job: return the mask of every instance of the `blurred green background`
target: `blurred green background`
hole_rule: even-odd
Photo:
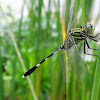
[[[68,21],[69,23],[70,12],[69,14],[71,0],[61,0],[63,1],[57,0],[30,0],[28,1],[20,0],[21,4],[22,5],[19,5],[19,1],[12,0],[14,4],[8,5],[5,1],[1,0],[0,11],[0,67],[0,100],[65,100],[64,81],[61,65],[63,65],[61,62],[62,56],[62,52],[59,52],[53,56],[45,62],[33,73],[29,76],[31,78],[28,78],[22,79],[23,74],[25,73],[25,69],[27,70],[38,63],[43,59],[49,55],[51,53],[58,49],[62,44],[63,37],[62,36],[63,32],[62,31],[62,22],[61,18],[64,11],[65,29],[67,32]],[[76,66],[76,71],[72,68],[67,74],[71,75],[68,79],[69,81],[66,88],[67,92],[66,100],[93,100],[91,95],[93,91],[92,89],[95,72],[95,68],[99,66],[100,68],[100,60],[97,59],[97,57],[93,57],[84,55],[83,42],[78,45],[78,47],[79,51],[88,68],[88,75],[90,75],[84,78],[89,82],[85,82],[77,78],[76,78],[78,74],[77,68],[79,68],[77,64],[73,66]],[[79,13],[74,23],[73,27],[78,27],[81,25],[85,26],[85,23],[90,22],[95,25],[96,32],[92,34],[98,33],[100,33],[100,28],[98,32],[98,27],[100,27],[100,2],[99,0],[86,0]],[[77,12],[80,4],[81,4],[83,0],[75,0],[74,17]],[[89,43],[92,48],[96,48],[100,49],[98,44],[90,40]],[[98,98],[94,100],[100,100],[100,97],[99,88],[98,86],[97,92],[97,96]],[[99,8],[95,9],[94,3],[97,7],[97,4],[99,4]],[[94,54],[98,54],[99,53],[95,51],[91,52]],[[18,49],[14,47],[14,44],[17,44]],[[12,9],[13,7],[11,6],[16,6],[16,9]],[[18,10],[20,8],[20,13],[18,16]],[[28,13],[24,13],[26,8]],[[22,56],[18,57],[18,53],[22,54],[20,55]],[[9,33],[13,33],[12,37]],[[70,58],[68,61],[71,62]],[[99,80],[98,82],[97,81],[99,87]],[[13,41],[13,37],[14,35],[14,39]],[[7,1],[10,2],[10,0]],[[93,16],[96,15],[98,16]],[[18,52],[16,51],[19,50]]]

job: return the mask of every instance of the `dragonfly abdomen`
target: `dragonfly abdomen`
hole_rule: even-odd
[[[39,63],[27,71],[22,77],[23,78],[29,75],[33,72],[34,72],[36,68],[37,68],[44,62],[49,58],[59,51],[63,49],[65,47],[62,46],[54,52],[52,53],[44,59]]]

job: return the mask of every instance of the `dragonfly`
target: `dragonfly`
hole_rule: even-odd
[[[95,56],[99,58],[100,60],[100,57],[98,55],[90,54],[86,52],[86,47],[87,45],[88,49],[99,51],[98,49],[94,49],[90,47],[88,42],[87,39],[88,38],[94,41],[94,42],[98,42],[100,39],[99,37],[97,40],[97,38],[100,34],[99,32],[97,35],[93,36],[92,35],[94,31],[94,29],[95,29],[93,25],[89,23],[88,23],[83,26],[78,27],[80,28],[74,28],[70,30],[69,29],[68,35],[67,33],[65,39],[64,43],[59,47],[61,48],[59,48],[54,52],[52,53],[44,59],[39,63],[27,71],[22,77],[23,78],[24,78],[32,73],[44,62],[52,56],[58,52],[62,50],[67,50],[74,46],[78,44],[82,41],[84,41],[84,53],[87,55]]]

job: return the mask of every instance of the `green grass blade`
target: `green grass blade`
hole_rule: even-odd
[[[3,76],[2,73],[3,75],[2,68],[2,63],[1,50],[1,46],[0,48],[0,100],[4,100],[4,94],[3,81]],[[1,36],[0,38],[0,45],[2,43]]]
[[[91,97],[91,100],[98,100],[99,87],[100,83],[100,59],[97,59],[97,63],[95,73],[93,85]],[[100,57],[100,52],[99,53],[98,57],[99,55]],[[100,46],[99,49],[100,50]]]

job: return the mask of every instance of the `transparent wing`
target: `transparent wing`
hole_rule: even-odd
[[[70,94],[70,90],[73,90],[75,88],[74,83],[78,85],[75,85],[79,87],[77,88],[82,88],[82,84],[85,83],[83,84],[88,84],[89,80],[89,76],[88,72],[87,67],[78,50],[77,51],[77,47],[76,45],[72,47],[72,48],[68,50],[64,50],[62,51],[61,62],[61,70],[63,77],[65,89],[65,94],[68,94],[67,95],[67,96],[65,95],[65,98],[68,96],[69,96]],[[68,88],[72,87],[71,88],[71,89]]]
[[[70,69],[75,70],[75,74],[77,79],[80,80],[82,81],[80,82],[85,82],[86,84],[89,80],[89,76],[87,66],[81,56],[81,54],[80,54],[76,45],[74,45],[71,49],[67,51],[68,56],[69,60],[68,61],[68,67],[69,65]]]
[[[67,50],[67,52],[68,58],[64,57],[65,60],[69,59],[68,60],[68,66],[72,66],[68,69],[71,70],[75,69],[75,71],[77,74],[77,75],[79,78],[80,79],[85,81],[85,76],[83,76],[86,75],[88,75],[88,71],[87,67],[80,54],[78,50],[77,45],[76,45],[73,37],[69,35],[68,37],[69,37],[71,41],[70,41],[70,44],[75,44],[74,45],[70,50]],[[83,0],[82,4],[80,5],[76,14],[73,20],[72,19],[73,15],[73,11],[74,5],[73,4],[75,3],[72,3],[72,5],[70,11],[70,17],[67,31],[67,35],[66,36],[68,35],[70,30],[71,30],[76,17],[77,17],[78,14],[81,8],[85,1],[86,0]],[[69,47],[67,46],[69,43],[64,43],[66,44],[65,47]],[[79,74],[83,74],[82,73],[85,75],[81,75]],[[71,1],[74,2],[74,0]],[[67,41],[66,38],[65,41]]]
[[[63,57],[61,58],[62,60],[61,62],[64,62],[62,63],[62,68],[63,68],[64,84],[65,85],[65,100],[66,100],[66,91],[67,91],[67,86],[69,85],[67,84],[67,86],[66,85],[67,82],[69,82],[69,78],[71,77],[71,74],[69,72],[70,69],[69,69],[68,65],[70,65],[70,61],[73,62],[73,64],[76,63],[74,60],[73,61],[71,61],[71,59],[70,60],[68,60],[67,55],[68,53],[66,53],[66,50],[65,51],[63,51]],[[72,20],[72,17],[73,17],[73,10],[74,10],[74,0],[71,0],[71,8],[70,8],[70,19],[69,20],[68,28],[67,28],[67,35],[69,32],[72,29],[73,23],[74,23],[75,19],[77,17],[78,13],[84,3],[85,0],[83,0],[82,4],[79,6],[79,8],[75,17],[74,17],[74,19]],[[76,45],[74,45],[74,47],[73,47],[74,49],[73,50],[76,50],[72,52],[74,53],[74,57],[78,57],[80,59],[80,63],[78,65],[80,65],[83,64],[83,66],[85,65],[84,61],[83,62],[77,48]],[[84,67],[85,70],[83,70],[81,71],[80,69],[80,72],[81,72],[83,71],[86,72],[86,67]],[[72,56],[69,56],[69,58]],[[74,41],[75,44],[75,41],[72,39]],[[76,70],[77,72],[79,72]],[[68,95],[68,92],[67,95]],[[74,53],[74,52],[76,52]],[[77,55],[79,55],[77,56]],[[76,67],[75,68],[76,69]],[[66,80],[66,79],[68,79]],[[76,53],[76,54],[75,54]],[[79,56],[79,57],[78,56]],[[68,61],[69,61],[69,62]],[[74,65],[73,65],[74,66]],[[73,67],[72,67],[73,68]],[[82,68],[83,68],[83,67]],[[69,74],[68,73],[69,73]]]

